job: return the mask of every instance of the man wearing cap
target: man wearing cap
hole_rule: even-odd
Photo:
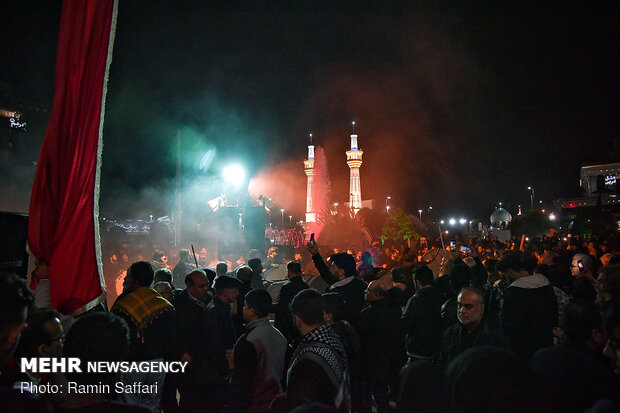
[[[205,399],[209,401],[204,407],[205,411],[212,412],[218,412],[222,410],[226,393],[226,382],[233,367],[233,350],[236,334],[231,315],[231,309],[230,304],[234,303],[239,293],[239,289],[242,285],[241,281],[231,276],[224,275],[216,278],[214,286],[216,295],[212,301],[207,305],[204,320],[204,326],[203,330],[204,338],[203,342],[206,350],[202,371],[204,382],[209,384]]]

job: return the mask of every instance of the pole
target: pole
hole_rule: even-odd
[[[195,261],[196,266],[198,269],[198,264],[197,259],[194,248],[193,244],[191,244],[192,253]]]
[[[174,222],[174,230],[175,234],[174,239],[175,248],[179,248],[181,243],[181,211],[182,207],[181,194],[181,132],[179,128],[177,131],[177,154],[176,177],[175,207]]]
[[[445,250],[445,244],[444,244],[442,232],[440,223],[436,224],[438,225],[439,231],[442,247],[443,250]]]

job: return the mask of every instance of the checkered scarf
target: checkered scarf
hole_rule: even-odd
[[[330,327],[325,324],[310,332],[303,338],[292,357],[291,367],[297,362],[303,354],[310,351],[317,354],[323,358],[336,377],[339,382],[343,379],[344,372],[347,367],[346,353],[340,340]],[[323,345],[316,345],[318,343]]]
[[[138,338],[144,342],[144,334],[147,327],[152,323],[155,318],[164,312],[174,310],[174,306],[153,289],[145,287],[141,287],[124,296],[122,299],[116,301],[111,310],[113,312],[121,313],[127,315],[137,329]]]

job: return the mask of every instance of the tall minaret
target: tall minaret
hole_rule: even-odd
[[[355,132],[355,122],[352,122],[353,132],[350,136],[351,142],[350,150],[346,151],[347,159],[347,163],[350,169],[350,184],[349,207],[354,210],[355,215],[361,208],[362,204],[361,191],[360,168],[362,164],[362,159],[363,151],[358,148],[357,135]]]
[[[312,134],[309,134],[310,140],[310,144],[308,147],[308,158],[304,162],[305,172],[307,176],[307,187],[306,210],[306,222],[316,222],[316,215],[313,209],[313,193],[312,191],[314,175],[314,146],[312,143]]]

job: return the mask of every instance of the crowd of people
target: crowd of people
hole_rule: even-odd
[[[34,293],[15,275],[0,276],[0,410],[15,412],[304,412],[611,412],[620,410],[620,239],[614,237],[598,242],[573,239],[544,238],[527,243],[522,240],[455,240],[444,248],[441,242],[420,244],[418,248],[370,248],[362,252],[320,249],[318,243],[309,243],[288,260],[270,248],[264,260],[253,256],[234,270],[224,261],[211,268],[201,266],[188,250],[179,251],[177,264],[168,265],[157,250],[151,260],[127,261],[120,291],[108,307],[96,308],[74,319],[49,308],[47,270],[38,266],[33,274],[40,282]],[[48,374],[24,369],[21,358],[76,357],[83,361],[180,361],[188,365],[183,373],[144,371],[121,373],[74,372],[63,374]],[[92,390],[83,392],[40,392],[42,385],[66,386],[71,381]],[[275,283],[264,279],[264,267],[285,266],[287,280]],[[108,383],[145,386],[153,391],[96,391]]]

